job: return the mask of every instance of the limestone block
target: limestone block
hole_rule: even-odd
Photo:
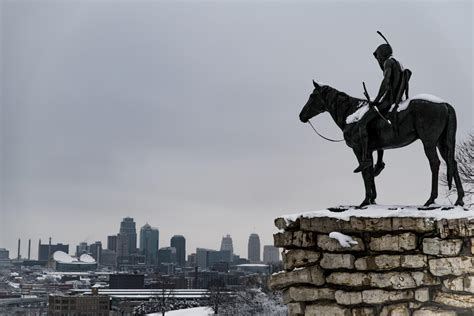
[[[391,218],[370,218],[350,217],[350,225],[353,230],[359,232],[363,232],[384,231],[392,231],[392,222]]]
[[[459,255],[462,247],[463,241],[460,239],[447,239],[443,240],[438,238],[423,238],[423,251],[425,254],[447,256],[455,256]]]
[[[274,274],[271,276],[268,282],[268,285],[271,289],[276,290],[283,289],[295,284],[302,284],[321,285],[325,283],[325,279],[322,270],[317,266],[312,266],[310,267],[297,269],[290,272],[285,272]]]
[[[339,290],[335,292],[335,298],[337,303],[341,305],[356,305],[362,303],[362,292],[349,292]]]
[[[294,231],[296,232],[287,231],[289,232],[278,233],[274,234],[274,245],[277,247],[285,247],[289,248],[296,247],[303,248],[314,247],[316,244],[316,240],[315,235],[311,232]]]
[[[464,218],[458,219],[442,219],[437,221],[437,230],[442,238],[459,237],[469,237],[474,236],[474,221]]]
[[[321,253],[309,250],[299,249],[292,249],[294,250],[289,250],[283,253],[282,258],[283,256],[283,261],[284,269],[289,270],[296,268],[302,267],[316,263],[320,259]]]
[[[411,290],[397,291],[389,291],[376,289],[374,290],[364,290],[362,293],[362,299],[363,303],[370,304],[384,304],[397,301],[413,299],[415,293]]]
[[[321,233],[325,233],[329,234],[329,233],[334,231],[341,232],[341,231],[346,232],[352,232],[353,230],[351,227],[350,223],[351,222],[335,218],[325,217],[308,218],[302,217],[300,220],[300,229],[304,231],[316,232]]]
[[[474,254],[474,238],[472,238],[470,239],[471,247],[471,254]]]
[[[421,302],[428,302],[430,299],[430,292],[429,288],[422,288],[415,290],[415,300]]]
[[[443,281],[443,285],[448,289],[451,291],[464,292],[474,293],[474,275],[465,275],[463,276],[446,279]]]
[[[408,304],[396,304],[394,305],[384,306],[380,314],[380,316],[408,316],[410,315],[410,311],[407,305]]]
[[[388,270],[400,267],[400,255],[379,255],[377,256],[371,256],[359,258],[355,261],[355,268],[358,270]]]
[[[474,273],[474,257],[460,256],[461,257],[442,258],[429,260],[429,269],[432,274],[436,276],[444,276],[451,275],[458,276],[470,273]]]
[[[355,287],[370,286],[375,288],[398,289],[408,289],[423,286],[435,285],[440,283],[437,279],[433,278],[430,274],[422,272],[394,272],[378,273],[374,272],[368,273],[355,272],[357,273],[343,272],[333,272],[325,279],[328,283],[346,286]]]
[[[283,296],[283,301],[286,305],[289,302],[303,302],[323,300],[335,300],[335,290],[327,288],[319,288],[307,286],[293,286],[284,291]]]
[[[385,235],[381,237],[371,237],[371,242],[370,240],[369,248],[374,251],[391,251],[402,252],[416,249],[417,243],[416,235],[412,233],[405,233],[398,235]]]
[[[288,308],[288,315],[291,316],[303,316],[305,312],[305,304],[303,303],[289,303],[287,304]]]
[[[328,283],[347,286],[353,287],[368,286],[371,284],[370,276],[366,273],[362,273],[338,272],[334,272],[327,276],[326,280]]]
[[[297,230],[299,227],[299,223],[300,219],[298,218],[294,220],[286,220],[285,218],[279,217],[274,220],[274,223],[277,228],[281,230]]]
[[[351,310],[352,314],[352,316],[374,316],[376,315],[373,308],[363,307],[359,308],[354,308]]]
[[[358,242],[358,244],[357,245],[353,245],[350,247],[342,247],[336,239],[332,238],[331,238],[327,235],[318,235],[317,238],[317,243],[318,247],[325,251],[335,252],[348,251],[363,251],[365,248],[362,239],[357,237],[351,236],[354,240]]]
[[[393,217],[392,220],[392,227],[393,231],[413,231],[422,233],[434,231],[435,227],[435,220],[428,218],[423,218],[401,217]]]
[[[349,254],[339,254],[323,253],[323,256],[320,262],[320,266],[324,269],[337,269],[341,268],[352,269],[354,268],[354,263],[355,259],[353,255]]]
[[[438,307],[423,307],[413,312],[412,316],[457,316],[457,313],[454,311],[444,310]]]
[[[428,264],[427,256],[423,255],[402,255],[400,258],[400,266],[404,268],[425,268],[429,265]]]
[[[427,256],[423,255],[379,255],[377,256],[371,256],[358,258],[355,262],[355,268],[358,270],[389,270],[401,267],[408,268],[422,268],[427,267]]]
[[[333,304],[329,305],[316,304],[314,305],[307,305],[306,308],[305,312],[305,316],[351,316],[351,312],[349,309],[341,307],[337,305]]]
[[[447,293],[439,291],[437,293],[436,291],[434,298],[434,302],[444,305],[453,307],[469,309],[474,309],[474,296],[472,295],[467,295]]]

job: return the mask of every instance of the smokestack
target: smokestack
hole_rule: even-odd
[[[31,259],[30,254],[31,256],[31,239],[29,239],[28,242],[28,260],[29,260]]]
[[[48,261],[50,259],[51,255],[51,237],[49,237],[49,241],[48,252]]]
[[[21,257],[20,252],[21,243],[21,239],[19,237],[18,242],[18,249],[17,256],[17,260],[20,260]]]

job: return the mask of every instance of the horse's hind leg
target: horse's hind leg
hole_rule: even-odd
[[[434,203],[436,198],[438,197],[438,177],[440,161],[437,154],[436,147],[435,145],[427,144],[423,144],[424,146],[425,153],[429,161],[432,175],[432,180],[431,193],[430,197],[426,203],[423,205],[428,206]]]
[[[464,204],[463,199],[465,194],[462,185],[458,170],[457,164],[458,163],[454,162],[454,179],[456,187],[456,189],[458,197],[454,205],[458,205],[463,206]],[[446,143],[443,138],[441,138],[439,143],[438,144],[438,148],[443,159],[448,165],[448,148]]]

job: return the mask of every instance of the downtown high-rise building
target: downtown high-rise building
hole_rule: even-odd
[[[129,252],[130,254],[138,252],[137,251],[137,239],[136,224],[133,219],[134,218],[127,217],[121,222],[119,234],[123,236],[127,236],[129,240],[128,244],[129,246]]]
[[[280,261],[279,256],[279,250],[278,248],[271,245],[264,245],[263,250],[263,262],[266,264],[277,263]]]
[[[159,229],[151,227],[147,222],[140,230],[140,252],[145,258],[145,263],[149,265],[154,265],[158,263],[159,236]]]
[[[178,266],[183,267],[185,266],[186,262],[186,240],[184,236],[180,235],[175,235],[171,238],[170,245],[170,246],[176,249],[176,261]]]
[[[111,235],[107,237],[107,249],[115,252],[116,250],[117,252],[117,235]]]
[[[233,242],[231,237],[228,233],[227,235],[222,237],[221,245],[220,250],[223,251],[229,251],[230,253],[230,259],[232,262],[233,254],[234,254],[233,249]]]
[[[131,255],[137,253],[137,239],[136,226],[133,218],[127,217],[122,220],[120,227],[119,233],[117,236],[117,261],[120,263],[129,263],[131,260]]]
[[[249,236],[248,245],[248,260],[252,263],[259,263],[261,262],[260,249],[260,240],[258,234],[253,233]]]

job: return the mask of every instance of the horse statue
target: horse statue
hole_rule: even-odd
[[[398,125],[396,129],[379,117],[372,120],[368,126],[369,140],[368,151],[373,166],[372,152],[377,151],[380,155],[385,149],[400,148],[406,146],[419,139],[422,141],[425,153],[429,161],[432,174],[431,189],[430,197],[424,205],[428,206],[434,203],[438,195],[438,177],[440,161],[436,149],[437,147],[447,166],[447,177],[449,190],[451,189],[453,177],[456,187],[458,196],[455,205],[464,205],[463,199],[464,193],[455,158],[455,148],[456,142],[455,137],[457,126],[456,114],[454,108],[446,102],[436,97],[429,95],[419,95],[399,103],[398,108],[392,106],[393,111],[398,111],[397,118]],[[324,112],[328,112],[343,133],[346,144],[353,149],[355,155],[360,163],[362,156],[362,151],[356,122],[370,109],[368,101],[352,97],[327,85],[320,84],[313,81],[314,89],[299,116],[300,120],[305,123],[315,116]],[[365,188],[365,198],[359,207],[375,203],[377,194],[374,178],[374,168],[370,167],[362,171]]]

